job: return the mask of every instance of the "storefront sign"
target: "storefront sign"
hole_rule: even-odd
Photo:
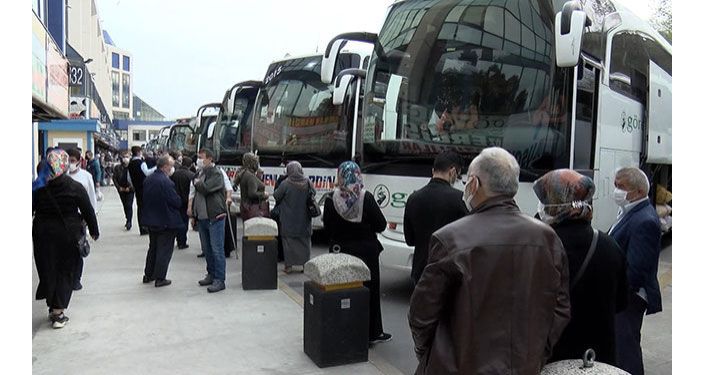
[[[41,23],[36,16],[33,16],[32,35],[32,95],[44,102],[46,101],[46,87],[47,83],[46,62],[46,31]]]
[[[51,38],[47,38],[47,71],[48,75],[47,94],[47,103],[52,106],[63,115],[68,117],[69,102],[68,89],[69,85],[68,70],[68,61],[63,56]]]

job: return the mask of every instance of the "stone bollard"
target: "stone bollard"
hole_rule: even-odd
[[[304,266],[304,272],[311,280],[304,283],[304,351],[320,368],[368,361],[369,304],[369,290],[363,286],[363,281],[370,280],[370,270],[359,258],[345,254],[325,254],[309,260]]]
[[[582,359],[564,360],[551,363],[545,366],[539,375],[569,375],[573,374],[590,375],[629,375],[629,373],[618,368],[604,363],[595,362],[595,353],[592,349],[588,349],[585,353]]]
[[[268,218],[257,217],[249,219],[244,222],[244,232],[242,242],[242,288],[245,290],[277,289],[277,239],[278,229],[275,221]]]

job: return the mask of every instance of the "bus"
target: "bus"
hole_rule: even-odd
[[[242,162],[242,155],[248,151],[257,152],[264,175],[263,179],[268,193],[272,194],[277,179],[284,171],[284,166],[287,161],[295,160],[301,163],[316,189],[319,204],[323,205],[323,196],[334,189],[334,183],[338,165],[353,156],[351,149],[353,141],[352,127],[354,111],[350,109],[354,102],[352,98],[339,105],[333,103],[333,85],[323,83],[320,78],[322,54],[313,54],[299,57],[289,57],[271,63],[262,81],[247,81],[238,83],[227,90],[221,103],[217,120],[213,123],[213,131],[208,130],[202,145],[212,145],[217,163],[232,179]],[[338,72],[350,68],[361,69],[367,61],[371,48],[363,45],[360,49],[350,46],[341,51],[334,70]],[[321,217],[314,219],[313,226],[317,229],[322,228]],[[239,194],[234,194],[235,206],[239,208]],[[270,207],[275,203],[271,198]]]
[[[362,112],[360,164],[367,189],[372,192],[386,217],[389,227],[378,236],[385,249],[380,258],[382,266],[410,271],[414,251],[404,243],[403,212],[409,195],[429,182],[434,157],[442,150],[454,150],[462,155],[467,165],[484,147],[501,146],[514,155],[521,166],[520,187],[515,200],[524,213],[535,215],[538,201],[531,188],[534,181],[548,171],[568,167],[591,177],[595,183],[593,226],[606,232],[617,217],[617,208],[612,199],[614,173],[619,167],[638,166],[651,176],[652,184],[671,188],[672,145],[671,114],[671,45],[655,30],[624,7],[609,0],[556,1],[542,0],[409,0],[392,3],[380,33],[343,33],[329,42],[322,69],[335,62],[337,50],[345,41],[362,41],[374,46],[366,76]],[[463,190],[461,181],[455,187]]]
[[[187,156],[191,156],[195,151],[196,144],[188,142],[193,140],[192,139],[195,127],[195,117],[190,117],[188,118],[183,118],[177,119],[170,129],[166,145],[166,150],[178,150],[187,153]]]

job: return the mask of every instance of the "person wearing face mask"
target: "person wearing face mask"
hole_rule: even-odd
[[[467,215],[468,211],[462,200],[462,191],[453,187],[461,174],[463,159],[456,153],[452,151],[444,151],[435,158],[432,171],[432,179],[426,186],[412,193],[408,199],[404,213],[404,235],[407,245],[414,247],[414,251],[411,275],[413,283],[417,283],[427,263],[428,255],[428,243],[432,233],[444,226]]]
[[[155,282],[155,287],[169,286],[172,282],[166,278],[168,267],[173,253],[175,240],[177,233],[184,225],[179,210],[182,204],[181,199],[177,193],[174,182],[170,178],[175,170],[173,158],[167,154],[159,158],[156,165],[157,170],[144,180],[144,201],[143,224],[148,227],[149,235],[149,248],[146,256],[143,283]]]
[[[559,237],[549,226],[521,212],[514,199],[519,187],[520,168],[515,158],[501,147],[485,148],[470,164],[464,198],[470,214],[445,226],[431,235],[428,263],[412,294],[408,318],[419,364],[415,374],[466,374],[487,373],[527,375],[538,375],[570,318],[568,260]]]
[[[85,170],[80,168],[80,152],[76,149],[71,149],[66,152],[69,156],[69,168],[68,175],[75,181],[80,183],[85,188],[94,211],[94,214],[97,209],[97,199],[95,186],[93,176]],[[84,262],[82,257],[78,257],[76,268],[74,275],[74,281],[73,286],[74,290],[81,290],[82,288],[81,279],[84,266]]]
[[[570,291],[571,319],[554,348],[549,362],[582,358],[587,349],[593,349],[600,362],[616,366],[615,315],[627,306],[627,290],[626,259],[621,252],[618,244],[607,234],[596,230],[591,226],[592,212],[591,200],[596,189],[592,179],[569,169],[559,169],[547,173],[534,183],[533,189],[539,200],[539,214],[543,222],[550,225],[555,230],[562,242],[568,257],[570,281]]]
[[[128,165],[128,180],[135,190],[135,195],[137,206],[137,216],[140,235],[147,235],[147,229],[142,222],[143,194],[143,181],[156,170],[156,166],[150,169],[142,156],[142,149],[138,146],[134,146],[131,148],[132,158]]]
[[[660,288],[657,277],[661,237],[660,222],[657,214],[648,197],[650,185],[645,173],[637,168],[621,168],[616,173],[614,181],[615,188],[614,199],[619,208],[618,219],[608,232],[620,246],[627,259],[627,275],[629,288],[627,308],[616,316],[617,352],[617,366],[631,374],[644,374],[642,353],[640,344],[641,338],[641,328],[644,316],[662,311]]]
[[[130,159],[126,151],[122,151],[121,154],[121,158],[119,164],[114,167],[113,175],[112,177],[114,185],[118,191],[122,203],[126,221],[125,224],[125,228],[128,232],[132,227],[133,207],[133,203],[135,194],[134,189],[128,178],[128,167]]]
[[[175,166],[177,171],[170,177],[175,184],[176,190],[182,201],[180,212],[184,226],[177,234],[177,249],[185,249],[189,247],[187,243],[187,235],[189,218],[187,212],[191,182],[195,174],[189,170],[192,163],[191,159],[187,157],[182,157],[178,151],[174,153],[169,152],[172,157],[176,156],[177,161]]]

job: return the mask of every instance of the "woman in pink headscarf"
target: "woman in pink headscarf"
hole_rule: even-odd
[[[32,232],[35,262],[39,279],[39,283],[36,294],[36,299],[45,299],[50,313],[49,318],[54,328],[62,328],[69,319],[64,313],[69,303],[73,289],[73,278],[79,254],[78,239],[83,233],[83,220],[87,223],[92,239],[98,240],[99,230],[96,216],[85,188],[66,174],[69,167],[69,155],[61,149],[55,149],[47,155],[48,173],[46,185],[38,189],[33,203],[34,218]]]

